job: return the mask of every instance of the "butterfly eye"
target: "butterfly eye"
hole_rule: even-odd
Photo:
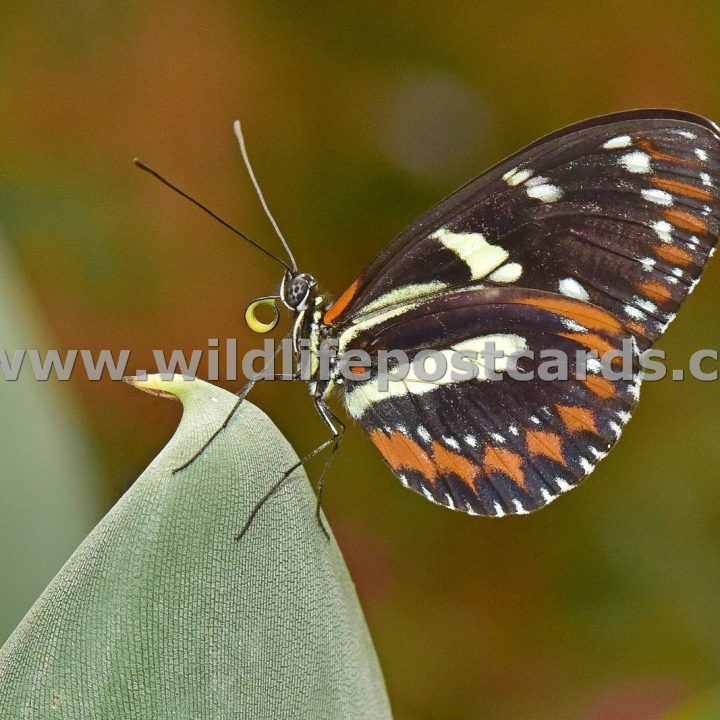
[[[247,308],[245,312],[245,321],[249,328],[254,332],[261,334],[267,333],[274,329],[278,323],[280,314],[277,305],[278,298],[274,296],[256,298]],[[257,314],[258,310],[263,306],[271,307],[273,312],[273,317],[270,322],[266,322],[260,319]]]
[[[298,308],[307,297],[310,285],[306,275],[298,275],[291,280],[285,287],[284,292],[284,302],[291,308]]]

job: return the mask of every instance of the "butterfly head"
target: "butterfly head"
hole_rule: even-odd
[[[247,308],[245,312],[245,320],[250,329],[258,333],[266,333],[274,329],[279,320],[280,314],[278,307],[279,300],[288,308],[298,314],[306,308],[311,297],[315,295],[316,281],[312,276],[306,273],[300,273],[287,271],[284,276],[279,295],[256,298]],[[268,321],[262,320],[257,313],[263,307],[270,308],[272,312],[272,319]]]
[[[296,273],[286,272],[280,290],[280,298],[287,308],[295,311],[302,310],[306,305],[309,297],[312,291],[316,286],[316,280],[310,275],[306,273]]]

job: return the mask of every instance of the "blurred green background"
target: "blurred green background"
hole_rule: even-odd
[[[279,247],[251,189],[231,132],[232,119],[241,117],[257,175],[301,266],[337,295],[407,223],[471,176],[544,133],[594,114],[642,106],[673,106],[720,119],[720,6],[713,2],[485,3],[292,3],[269,1],[204,3],[130,2],[4,3],[0,25],[0,222],[44,334],[45,348],[133,349],[132,366],[153,369],[152,348],[206,348],[208,338],[238,337],[240,351],[260,345],[241,320],[248,300],[275,290],[279,277],[277,266],[132,166],[132,157],[141,156],[267,246]],[[447,512],[404,490],[358,428],[351,429],[328,478],[325,507],[356,582],[377,648],[398,720],[489,718],[500,720],[655,720],[720,684],[720,385],[667,380],[645,385],[642,403],[619,445],[585,485],[534,516],[493,521]],[[22,613],[15,598],[26,586],[26,608],[94,520],[120,496],[173,432],[181,409],[110,381],[90,382],[78,371],[70,383],[37,383],[39,424],[59,397],[67,409],[54,424],[77,425],[83,453],[59,459],[53,525],[71,538],[37,543],[48,513],[28,495],[18,503],[28,520],[2,536],[5,557],[34,542],[36,563],[24,563],[0,581],[0,629],[10,630]],[[715,261],[660,345],[678,368],[700,347],[720,348],[720,262]],[[302,384],[275,383],[255,390],[252,400],[268,411],[301,454],[325,437]],[[0,438],[14,456],[33,459],[48,450],[37,432],[8,433]],[[61,503],[69,468],[92,478],[73,488],[89,513],[79,520],[75,503]],[[18,475],[5,463],[0,474],[0,507]],[[14,410],[0,386],[5,427],[14,423]]]

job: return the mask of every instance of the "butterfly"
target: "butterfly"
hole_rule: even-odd
[[[251,328],[263,333],[274,324],[262,324],[253,313],[261,303],[278,301],[294,314],[292,337],[295,350],[307,345],[311,356],[310,395],[333,436],[300,462],[306,461],[328,446],[335,450],[345,426],[328,405],[328,397],[338,392],[350,417],[358,422],[402,484],[436,504],[470,514],[496,517],[533,512],[583,481],[616,443],[640,396],[640,356],[664,331],[696,284],[720,232],[720,128],[709,120],[687,112],[660,109],[623,112],[590,119],[547,135],[487,170],[422,215],[391,242],[335,301],[320,290],[314,276],[300,272],[280,232],[289,257],[278,295],[251,303],[246,318]],[[632,367],[630,375],[610,379],[594,368],[582,374],[574,364],[566,381],[521,380],[503,374],[502,381],[454,381],[446,375],[434,382],[412,378],[381,387],[377,359],[382,350],[402,350],[410,360],[427,349],[441,352],[475,346],[490,337],[510,351],[531,350],[535,358],[544,350],[607,352],[631,345]],[[361,380],[345,381],[336,364],[328,377],[317,373],[319,347],[328,340],[336,342],[340,356],[362,350],[370,360]],[[246,163],[266,210],[246,155],[240,130],[235,126]],[[527,372],[537,367],[537,359],[518,361]],[[255,509],[280,486],[281,478]]]

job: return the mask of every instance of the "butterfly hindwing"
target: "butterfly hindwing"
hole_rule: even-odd
[[[474,514],[497,515],[527,512],[539,508],[586,477],[616,441],[637,400],[639,389],[638,350],[630,332],[614,315],[587,303],[547,293],[509,287],[489,289],[465,288],[406,305],[399,316],[388,310],[339,337],[344,350],[363,349],[374,358],[369,379],[348,386],[345,398],[349,413],[359,421],[401,482],[439,504]],[[414,366],[403,381],[391,382],[386,392],[380,387],[375,356],[382,349],[403,348],[412,362],[422,350],[463,352],[483,349],[489,341],[506,356],[497,361],[501,379],[485,379],[485,369],[479,357],[478,379],[454,381],[449,373],[426,382],[418,376]],[[515,379],[506,372],[505,358],[515,357],[520,350],[532,351],[534,357],[520,358],[516,365],[524,377],[538,372],[543,350],[560,350],[569,360],[566,380]],[[624,350],[628,358],[624,376],[612,381],[600,375],[597,364],[589,364],[587,372],[579,372],[576,352]]]

